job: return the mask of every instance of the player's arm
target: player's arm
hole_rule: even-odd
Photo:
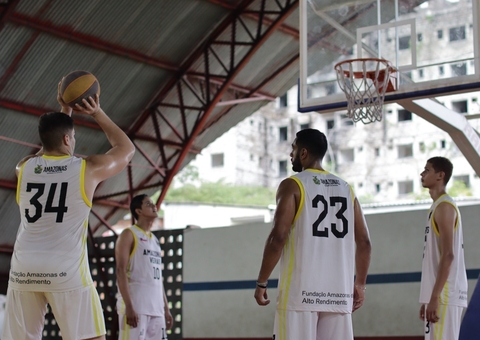
[[[451,265],[454,259],[453,244],[455,223],[456,225],[457,213],[455,207],[448,203],[441,203],[435,210],[433,217],[439,232],[439,247],[440,257],[436,279],[432,292],[431,298],[425,311],[426,320],[432,322],[437,322],[439,318],[438,317],[437,312],[439,304],[439,299],[450,272]]]
[[[118,287],[121,295],[125,304],[125,312],[127,320],[126,319],[127,324],[134,328],[137,327],[138,320],[138,316],[135,312],[128,285],[127,270],[131,252],[134,244],[134,238],[133,234],[129,229],[125,229],[118,238],[116,242],[115,249],[116,275]]]
[[[108,178],[112,177],[117,174],[125,168],[133,157],[135,151],[135,147],[129,138],[105,113],[100,106],[98,94],[94,99],[90,97],[88,103],[86,99],[83,100],[84,107],[77,104],[74,112],[88,115],[94,118],[105,134],[111,145],[111,149],[104,154],[90,156],[86,158],[86,163],[85,190],[88,198],[92,198],[94,190],[98,184]]]
[[[173,318],[169,308],[168,302],[163,284],[162,282],[163,297],[164,303],[164,313],[165,317],[166,329],[169,330],[172,328],[173,324]]]
[[[298,206],[300,191],[297,184],[294,180],[287,178],[281,182],[277,190],[276,199],[277,206],[275,212],[273,222],[273,227],[266,241],[261,268],[258,277],[257,282],[263,283],[267,282],[272,272],[279,260],[284,247],[289,235]],[[266,288],[262,288],[257,286],[254,297],[259,305],[265,305],[269,304]]]
[[[369,265],[370,265],[371,253],[371,243],[367,224],[360,204],[355,197],[354,204],[354,216],[355,220],[354,224],[356,249],[355,257],[356,269],[356,274],[354,288],[354,296],[353,311],[361,307],[363,304],[365,296],[365,287]]]

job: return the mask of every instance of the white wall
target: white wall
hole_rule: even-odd
[[[271,337],[273,325],[275,298],[278,291],[274,288],[267,290],[272,301],[268,307],[258,307],[253,297],[255,283],[260,265],[265,240],[271,228],[270,223],[226,228],[202,229],[192,230],[185,233],[184,244],[184,268],[183,323],[185,338],[208,338]],[[419,282],[400,282],[394,274],[410,276],[421,271],[424,233],[428,205],[419,206],[398,208],[396,212],[371,213],[370,209],[366,215],[373,245],[372,257],[369,280],[390,280],[394,283],[372,283],[367,285],[365,305],[353,315],[355,336],[421,336],[423,328],[422,323],[418,318],[419,302],[418,304]],[[480,204],[462,203],[460,208],[463,220],[467,270],[480,268],[480,249],[477,244],[480,237],[480,226],[478,220],[478,211]],[[242,289],[221,289],[235,284],[242,284],[248,288]],[[470,297],[477,280],[469,280],[469,295]],[[276,268],[271,278],[278,278],[278,273]],[[212,288],[212,283],[220,286]]]
[[[188,225],[195,225],[202,228],[221,227],[248,223],[253,222],[271,222],[271,211],[266,207],[258,207],[238,206],[217,204],[181,203],[170,203],[166,202],[161,205],[164,212],[164,229],[171,229],[184,228]]]

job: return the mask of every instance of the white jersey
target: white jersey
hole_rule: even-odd
[[[43,156],[30,158],[21,167],[18,178],[17,193],[17,200],[20,210],[21,220],[12,257],[9,282],[10,287],[17,290],[50,292],[69,291],[88,286],[92,283],[88,262],[87,247],[88,218],[91,204],[85,194],[84,185],[85,160],[77,157],[65,156],[56,157],[50,156]]]
[[[433,217],[436,209],[440,204],[451,204],[455,209],[457,213],[456,223],[454,229],[453,247],[454,259],[451,265],[449,276],[440,296],[440,304],[467,307],[467,292],[468,286],[464,259],[463,236],[461,217],[460,213],[453,199],[445,193],[437,199],[432,205],[428,213],[427,224],[425,231],[424,251],[423,255],[420,297],[420,303],[425,304],[429,303],[434,285],[437,277],[438,267],[440,259],[439,240],[439,231]]]
[[[162,263],[160,243],[156,237],[150,232],[146,232],[139,227],[135,225],[128,229],[132,232],[134,239],[134,245],[132,250],[127,268],[127,276],[129,291],[132,301],[136,313],[152,316],[164,316],[164,305],[162,275]],[[117,300],[117,309],[119,314],[125,314],[125,304],[118,289]]]
[[[280,265],[279,295],[277,301],[277,309],[283,310],[310,311],[320,311],[344,313],[351,313],[352,309],[354,286],[355,243],[354,232],[354,193],[350,186],[343,180],[336,176],[325,171],[308,169],[290,178],[298,184],[301,194],[300,203],[286,244],[282,253]]]

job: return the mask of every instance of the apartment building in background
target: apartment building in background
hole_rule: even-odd
[[[267,187],[277,187],[281,180],[292,174],[290,159],[291,144],[297,131],[309,127],[318,129],[326,133],[329,143],[329,149],[324,161],[325,168],[347,180],[353,187],[358,197],[367,202],[390,202],[413,199],[422,193],[420,175],[428,158],[435,156],[446,156],[454,163],[454,171],[450,185],[455,181],[462,181],[474,196],[480,196],[480,182],[478,176],[448,134],[425,120],[395,103],[384,105],[383,121],[365,125],[361,123],[354,124],[346,115],[346,111],[323,113],[312,112],[306,113],[297,113],[297,88],[293,87],[283,96],[265,106],[231,129],[202,151],[189,165],[197,167],[201,180],[216,181],[222,178],[226,182],[238,185],[257,185]],[[423,49],[418,53],[428,53],[433,59],[437,53],[458,55],[466,43],[473,43],[473,24],[465,21],[461,13],[472,8],[472,0],[446,1],[446,0],[429,1],[430,6],[419,10],[425,11],[424,16],[417,16],[417,39]],[[465,115],[475,130],[480,130],[480,91],[434,98],[456,114]],[[463,61],[414,70],[407,75],[412,81],[473,74],[474,62],[467,58]],[[341,91],[337,84],[319,82],[317,92],[329,94]],[[434,34],[422,32],[422,22],[420,18],[439,23]],[[399,38],[399,49],[408,47],[410,35]],[[454,19],[445,21],[445,15]],[[443,5],[448,1],[448,8]]]

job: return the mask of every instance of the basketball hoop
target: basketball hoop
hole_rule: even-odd
[[[382,120],[383,112],[383,105],[385,93],[396,90],[396,70],[389,61],[377,58],[362,58],[347,60],[337,63],[334,67],[337,74],[337,80],[341,89],[345,94],[348,102],[347,109],[347,114],[355,123],[361,121],[366,124]]]

